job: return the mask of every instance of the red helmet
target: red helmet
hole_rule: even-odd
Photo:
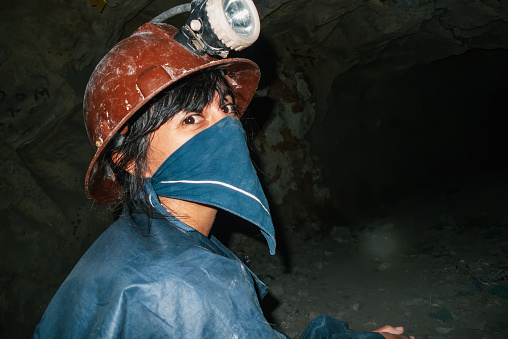
[[[227,59],[217,59],[206,54],[197,56],[172,39],[178,31],[172,26],[161,23],[147,23],[142,26],[129,37],[116,44],[95,68],[86,88],[84,100],[84,116],[88,135],[96,150],[85,178],[85,189],[88,197],[96,203],[109,204],[120,202],[122,197],[120,186],[108,169],[98,165],[98,160],[102,157],[107,145],[113,137],[140,108],[156,95],[175,82],[197,71],[219,65],[228,71],[228,80],[236,92],[235,99],[239,113],[243,114],[253,96],[259,82],[260,72],[258,66],[250,60],[237,58]]]

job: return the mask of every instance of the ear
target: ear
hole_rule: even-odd
[[[112,156],[112,160],[117,166],[121,162],[123,157],[123,153],[116,151],[112,153],[111,158]],[[131,159],[123,169],[132,175],[134,175],[135,171],[134,159]]]

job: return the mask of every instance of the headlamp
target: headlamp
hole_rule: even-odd
[[[173,39],[194,53],[200,55],[206,53],[210,55],[218,56],[225,58],[231,50],[239,51],[253,44],[259,36],[260,30],[260,20],[255,6],[252,0],[193,0],[191,3],[191,12],[186,23],[175,36]],[[151,21],[153,22],[160,22],[168,18],[167,16],[162,19],[158,18],[163,17],[164,13]]]

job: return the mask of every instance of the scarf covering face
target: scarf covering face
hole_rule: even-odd
[[[276,245],[273,225],[267,201],[250,158],[246,140],[246,136],[240,121],[232,117],[225,117],[210,127],[200,132],[194,136],[169,156],[147,182],[149,192],[153,190],[156,195],[210,205],[230,212],[254,224],[260,228],[269,245],[270,253],[274,255]]]

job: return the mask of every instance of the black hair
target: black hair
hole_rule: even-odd
[[[212,103],[217,92],[221,106],[229,95],[233,101],[236,93],[226,78],[226,71],[220,68],[208,68],[191,75],[172,85],[155,97],[134,115],[120,131],[127,129],[126,133],[120,134],[111,142],[103,160],[103,166],[109,167],[122,187],[122,204],[127,207],[144,213],[148,216],[153,216],[156,212],[149,200],[145,187],[145,173],[148,167],[147,156],[152,135],[159,127],[181,111],[201,113],[206,106]],[[132,174],[126,171],[127,167],[132,168]]]

